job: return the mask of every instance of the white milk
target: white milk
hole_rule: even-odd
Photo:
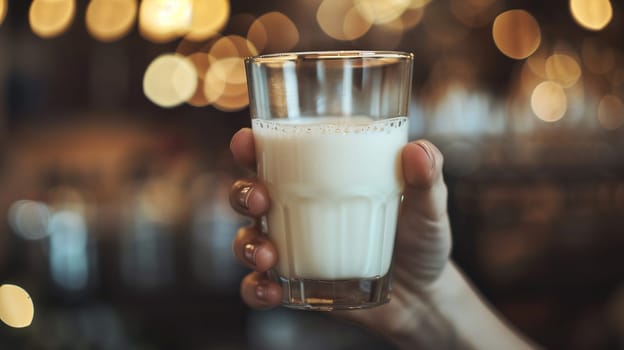
[[[271,208],[267,217],[268,232],[279,253],[277,273],[288,278],[323,279],[343,279],[381,277],[387,273],[391,262],[399,203],[404,184],[400,162],[400,151],[407,141],[407,118],[401,117],[374,122],[367,117],[334,118],[328,117],[291,119],[282,121],[252,120],[258,163],[258,175],[267,187],[271,198]]]

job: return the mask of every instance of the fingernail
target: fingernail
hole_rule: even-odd
[[[257,247],[255,244],[251,243],[247,243],[244,247],[244,257],[247,261],[249,263],[255,266],[255,259],[257,251]]]
[[[245,209],[248,209],[248,203],[250,196],[254,189],[252,185],[248,184],[246,184],[241,187],[239,191],[237,201],[240,206]]]
[[[416,144],[420,146],[425,152],[429,161],[430,165],[430,172],[432,172],[435,167],[435,159],[432,152],[431,148],[427,143],[422,141],[418,141]]]
[[[260,283],[256,286],[255,291],[256,297],[261,300],[265,300],[267,295],[268,287],[262,283]]]

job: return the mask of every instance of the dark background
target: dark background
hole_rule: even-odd
[[[14,329],[0,324],[0,349],[391,349],[382,339],[322,314],[275,310],[266,312],[250,311],[238,297],[238,283],[246,271],[232,259],[230,245],[237,227],[247,222],[229,210],[226,195],[232,179],[250,175],[234,165],[227,147],[234,131],[250,123],[247,109],[227,113],[210,106],[198,108],[186,105],[169,109],[158,107],[145,97],[142,87],[144,69],[160,54],[176,51],[180,40],[155,44],[141,37],[136,28],[120,40],[106,44],[93,39],[83,26],[87,1],[78,1],[76,15],[70,28],[58,37],[43,40],[32,33],[28,21],[29,2],[10,0],[8,14],[0,29],[0,283],[14,283],[29,291],[35,303],[35,318],[30,328]],[[434,0],[426,7],[424,22],[400,34],[374,30],[354,41],[338,41],[325,35],[314,19],[320,0],[272,1],[231,1],[231,17],[245,12],[256,16],[278,10],[292,19],[300,34],[295,50],[362,49],[394,49],[415,52],[414,98],[410,114],[411,138],[429,138],[445,153],[450,215],[454,233],[453,257],[484,295],[516,326],[539,343],[554,349],[624,349],[624,129],[606,130],[595,119],[599,99],[608,93],[624,99],[623,4],[613,0],[613,19],[606,28],[595,33],[581,28],[571,17],[567,1],[492,1],[493,15],[515,7],[527,10],[539,21],[543,48],[548,51],[562,45],[579,56],[585,39],[599,39],[615,56],[614,68],[604,75],[594,74],[583,67],[581,99],[570,93],[568,113],[558,122],[547,123],[532,115],[528,98],[519,89],[524,60],[513,60],[500,53],[492,39],[492,18],[481,26],[453,32],[449,41],[440,41],[436,34],[459,25],[445,0]],[[39,240],[26,240],[10,223],[10,212],[21,199],[47,204],[51,226],[56,213],[74,213],[58,230]],[[227,25],[222,35],[235,31]]]

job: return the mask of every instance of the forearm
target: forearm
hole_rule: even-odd
[[[508,324],[497,314],[495,310],[482,299],[452,261],[447,266],[440,277],[429,289],[427,293],[430,299],[433,312],[437,314],[452,329],[448,332],[454,336],[453,347],[464,349],[505,349],[509,350],[522,349],[534,349],[539,348],[519,334],[512,326]]]

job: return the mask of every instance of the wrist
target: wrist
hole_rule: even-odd
[[[454,335],[454,345],[449,348],[474,349],[534,349],[538,347],[522,336],[509,324],[479,294],[453,262],[449,262],[438,279],[428,288],[426,292],[430,301],[431,308],[449,326],[449,333]]]
[[[454,303],[461,298],[462,287],[457,280],[458,273],[452,263],[448,262],[439,277],[431,285],[424,287],[406,287],[401,285],[393,289],[393,298],[400,299],[404,309],[399,313],[402,327],[393,328],[395,329],[387,336],[400,349],[410,350],[415,348],[430,349],[450,349],[465,348],[460,345],[458,334],[454,326],[441,306],[447,303]]]

